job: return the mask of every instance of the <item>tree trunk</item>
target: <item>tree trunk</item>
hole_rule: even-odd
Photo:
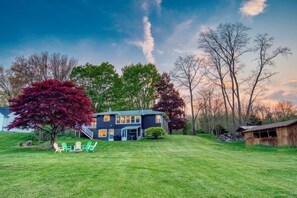
[[[193,99],[193,95],[191,87],[190,87],[189,91],[190,89],[190,98],[191,108],[192,122],[192,135],[196,135],[195,119],[194,110]]]
[[[55,133],[51,133],[51,140],[50,141],[52,149],[53,147],[54,142],[55,143],[57,138],[57,134]]]

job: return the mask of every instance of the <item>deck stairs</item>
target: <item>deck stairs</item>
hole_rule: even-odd
[[[87,136],[88,138],[93,139],[93,133],[87,126],[83,125],[81,131],[81,132]]]

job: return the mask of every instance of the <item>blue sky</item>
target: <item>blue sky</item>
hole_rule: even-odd
[[[0,23],[1,27],[0,34],[0,64],[6,67],[10,66],[16,56],[27,56],[33,53],[42,51],[59,52],[75,57],[81,65],[87,62],[98,64],[104,61],[108,61],[114,65],[119,72],[123,66],[133,63],[139,63],[154,62],[161,72],[171,70],[177,57],[186,54],[198,54],[197,43],[199,32],[208,27],[216,27],[219,23],[232,22],[240,22],[252,28],[249,35],[253,36],[257,33],[268,33],[275,38],[275,46],[287,46],[292,49],[293,55],[286,58],[278,58],[276,62],[277,66],[274,70],[280,73],[273,78],[271,85],[272,89],[267,97],[271,99],[285,99],[294,100],[297,104],[297,51],[297,0],[177,0],[51,0],[0,0]]]

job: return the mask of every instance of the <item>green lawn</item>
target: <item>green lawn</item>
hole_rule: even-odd
[[[30,148],[19,147],[18,143],[29,139],[31,134],[10,134],[0,133],[0,197],[127,197],[131,198],[142,197],[297,197],[297,149],[286,147],[267,147],[263,146],[245,147],[243,143],[220,143],[208,136],[197,137],[189,136],[169,136],[158,141],[144,139],[140,141],[128,142],[105,142],[99,141],[95,153],[56,153],[52,150],[44,150],[38,147]],[[78,139],[64,139],[60,137],[58,143],[65,141],[72,144]],[[81,139],[82,143],[89,140]]]

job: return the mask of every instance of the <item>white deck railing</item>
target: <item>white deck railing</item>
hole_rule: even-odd
[[[91,139],[93,139],[93,133],[87,126],[83,125],[82,127],[82,131],[85,135]]]

